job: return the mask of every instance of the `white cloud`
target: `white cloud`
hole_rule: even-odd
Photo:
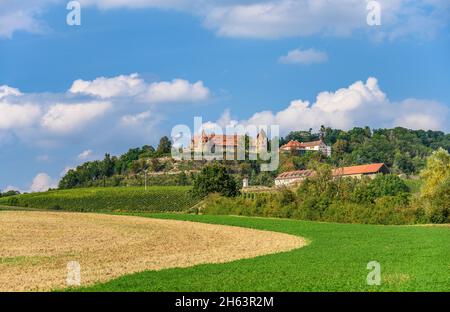
[[[185,80],[179,79],[175,79],[170,82],[159,82],[151,83],[144,97],[146,99],[150,102],[154,103],[171,102],[193,102],[202,101],[208,99],[210,94],[209,89],[204,86],[202,81],[198,81],[192,84]]]
[[[92,157],[93,153],[93,151],[89,149],[90,150],[86,150],[79,154],[77,157],[79,160],[85,160],[91,157]]]
[[[147,120],[151,117],[151,115],[150,111],[146,111],[138,114],[132,115],[126,115],[121,118],[121,124],[125,126],[133,126],[138,125]]]
[[[0,101],[0,129],[10,129],[28,127],[32,125],[37,121],[41,114],[41,111],[39,106],[31,104],[11,104],[5,101]]]
[[[100,77],[93,80],[94,81],[77,80],[73,83],[69,91],[73,93],[82,93],[103,98],[107,98],[121,96],[133,96],[144,91],[145,87],[145,82],[139,78],[137,72],[129,75],[121,75],[111,78]]]
[[[243,124],[264,125],[279,125],[282,133],[286,133],[293,130],[307,129],[311,128],[316,129],[323,125],[341,129],[347,129],[357,126],[385,127],[402,126],[415,129],[449,130],[449,109],[443,104],[434,101],[413,99],[407,99],[401,102],[391,102],[379,87],[377,79],[371,77],[366,82],[358,81],[346,88],[341,88],[334,92],[323,91],[318,94],[315,102],[311,104],[309,101],[293,100],[288,107],[278,112],[264,111],[258,112],[246,120],[239,121]],[[227,110],[221,118],[229,123],[237,123],[236,119],[231,121]]]
[[[397,116],[394,122],[395,125],[413,129],[449,130],[449,108],[435,101],[414,99],[408,99],[401,102],[398,109],[404,113]]]
[[[309,49],[305,50],[295,49],[296,50],[288,51],[287,55],[279,57],[279,62],[285,64],[305,64],[322,63],[328,61],[328,55],[324,52],[318,51],[314,49]]]
[[[40,33],[44,32],[46,28],[45,24],[39,18],[39,16],[45,6],[52,2],[57,2],[54,0],[2,0],[0,3],[0,38],[11,38],[15,32],[22,31],[32,33]]]
[[[22,94],[19,89],[10,87],[6,85],[2,85],[1,87],[0,85],[0,99],[7,96],[18,96],[22,95]]]
[[[355,31],[364,31],[372,37],[395,39],[399,37],[412,36],[423,38],[432,37],[448,25],[450,13],[450,3],[446,0],[377,0],[381,3],[382,11],[382,26],[374,28],[367,25],[366,20],[367,13],[366,6],[367,1],[361,0],[205,0],[80,0],[82,7],[94,6],[102,10],[122,8],[141,9],[146,8],[171,9],[189,13],[200,18],[206,27],[216,32],[219,36],[234,37],[263,38],[267,39],[289,37],[308,36],[317,34],[334,35],[338,36],[349,35]],[[49,7],[51,3],[65,4],[64,0],[13,0],[0,3],[0,20],[0,36],[11,37],[14,32],[18,30],[33,32],[42,32],[44,28],[38,17],[40,12]]]
[[[102,98],[123,97],[132,97],[136,96],[138,100],[151,103],[174,102],[193,102],[202,101],[208,99],[210,93],[209,89],[204,86],[202,81],[198,81],[194,83],[181,79],[175,79],[170,82],[165,81],[159,82],[155,82],[148,84],[135,73],[128,75],[122,75],[110,78],[101,77],[92,81],[76,80],[73,84],[69,91],[72,93],[82,93]]]
[[[45,173],[40,173],[35,176],[35,177],[30,188],[30,192],[44,192],[51,188],[56,188],[57,186],[56,182],[47,174]]]
[[[64,145],[64,140],[69,137],[74,140],[87,139],[93,141],[99,141],[103,139],[113,140],[119,137],[123,140],[132,136],[136,139],[144,136],[151,137],[161,132],[155,128],[166,118],[165,111],[171,108],[163,105],[155,105],[149,110],[142,112],[143,103],[153,104],[170,103],[191,103],[206,100],[210,97],[210,90],[200,81],[193,83],[186,80],[178,79],[167,81],[146,83],[138,74],[134,73],[129,75],[120,75],[112,78],[101,77],[91,80],[75,80],[68,91],[64,93],[22,93],[19,89],[4,85],[0,87],[0,144],[6,144],[18,139],[31,145],[48,148],[53,148]],[[103,128],[98,127],[100,117]],[[120,126],[128,126],[127,132]],[[95,136],[88,135],[95,130]],[[134,133],[128,132],[134,128]],[[105,122],[108,126],[104,127]]]
[[[366,9],[366,1],[356,0],[319,0],[315,1],[305,0],[261,0],[248,3],[243,1],[229,5],[220,5],[212,7],[205,15],[205,26],[215,30],[219,35],[229,37],[246,37],[272,39],[285,37],[308,36],[316,34],[322,34],[340,36],[350,35],[354,30],[363,30],[371,35],[375,32],[388,36],[395,33],[397,37],[411,35],[425,37],[438,31],[448,24],[450,6],[446,0],[421,0],[417,1],[401,0],[378,0],[382,8],[382,28],[369,27],[366,22],[366,17],[368,13]]]
[[[41,114],[40,107],[34,104],[26,103],[18,103],[12,102],[9,100],[16,100],[23,95],[19,89],[10,87],[6,85],[2,85],[0,88],[0,130],[4,130],[16,128],[26,127],[30,126],[37,121]]]
[[[43,127],[51,131],[59,133],[69,133],[73,131],[79,130],[89,122],[102,115],[112,107],[111,102],[88,102],[90,103],[70,104],[56,104],[50,107],[47,113],[42,117],[41,122]]]

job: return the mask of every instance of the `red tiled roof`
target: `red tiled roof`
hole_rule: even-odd
[[[302,142],[302,145],[306,147],[311,147],[320,145],[323,142],[320,140],[316,141],[306,142]]]
[[[346,167],[338,168],[334,169],[332,173],[333,176],[351,175],[360,174],[366,174],[377,173],[385,166],[384,163],[376,163],[372,164],[362,165]]]
[[[295,140],[291,140],[286,144],[280,147],[283,149],[291,148],[299,148],[312,147],[320,145],[322,142],[321,140],[308,142],[300,142]]]
[[[354,175],[357,174],[371,174],[380,172],[383,167],[385,166],[384,163],[376,163],[372,164],[362,165],[355,166],[345,167],[333,169],[332,174],[334,176]],[[278,175],[276,179],[286,179],[300,177],[298,178],[305,177],[310,177],[314,175],[314,170],[298,170],[296,171],[291,171],[282,173]]]
[[[281,147],[282,148],[299,148],[303,147],[302,143],[299,142],[295,140],[291,140],[286,144]]]
[[[228,146],[237,147],[239,143],[239,139],[240,140],[246,139],[242,136],[234,135],[221,135],[209,134],[211,135],[194,136],[192,140],[194,144],[194,145],[198,144],[200,140],[204,143],[208,143],[220,146]]]
[[[276,179],[286,179],[300,177],[309,177],[313,175],[314,173],[314,171],[310,170],[298,170],[296,171],[291,171],[282,173],[279,175],[278,175]]]

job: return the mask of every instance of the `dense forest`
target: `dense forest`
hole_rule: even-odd
[[[264,173],[259,172],[259,161],[222,161],[239,179],[244,176],[249,177],[251,185],[271,185],[275,176],[279,173],[291,170],[307,168],[309,163],[318,161],[334,166],[343,166],[379,162],[385,163],[394,173],[410,175],[416,175],[425,165],[425,158],[440,147],[450,152],[450,134],[446,134],[440,131],[411,130],[399,127],[392,129],[373,129],[356,127],[348,131],[323,127],[318,132],[308,131],[294,131],[280,139],[280,146],[291,140],[307,142],[322,138],[326,144],[332,146],[332,155],[329,159],[320,153],[310,152],[302,155],[286,154],[281,154],[280,165],[276,172]],[[154,185],[182,185],[191,184],[193,180],[192,172],[200,170],[204,162],[185,161],[181,164],[177,164],[170,159],[171,143],[169,137],[162,137],[156,149],[149,145],[138,148],[134,148],[119,156],[113,156],[106,154],[103,160],[87,162],[68,172],[61,180],[59,184],[59,188],[67,188],[93,186],[142,185],[144,181],[143,173],[161,173],[144,179]],[[179,171],[177,174],[163,175],[170,171],[174,172]]]

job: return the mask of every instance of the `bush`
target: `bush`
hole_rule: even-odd
[[[384,196],[395,196],[400,194],[409,192],[409,188],[404,181],[397,176],[392,174],[383,175],[381,174],[376,176],[373,180],[363,180],[356,186],[354,191],[353,198],[355,202],[364,203],[374,203],[377,198]]]
[[[402,193],[408,193],[409,189],[405,182],[396,175],[390,174],[385,175],[381,174],[376,176],[373,180],[369,182],[368,188],[374,193],[376,197],[387,196],[395,196]]]

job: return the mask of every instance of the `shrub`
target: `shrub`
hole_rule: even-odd
[[[382,175],[381,174],[376,176],[373,180],[362,180],[355,188],[353,196],[354,201],[361,203],[372,203],[378,198],[384,196],[395,196],[402,193],[409,193],[409,188],[404,181],[397,176],[392,174]]]
[[[389,174],[383,175],[381,174],[376,176],[373,180],[369,182],[368,189],[374,193],[376,197],[387,196],[395,196],[401,193],[408,193],[409,189],[402,179],[400,179],[397,175]]]

